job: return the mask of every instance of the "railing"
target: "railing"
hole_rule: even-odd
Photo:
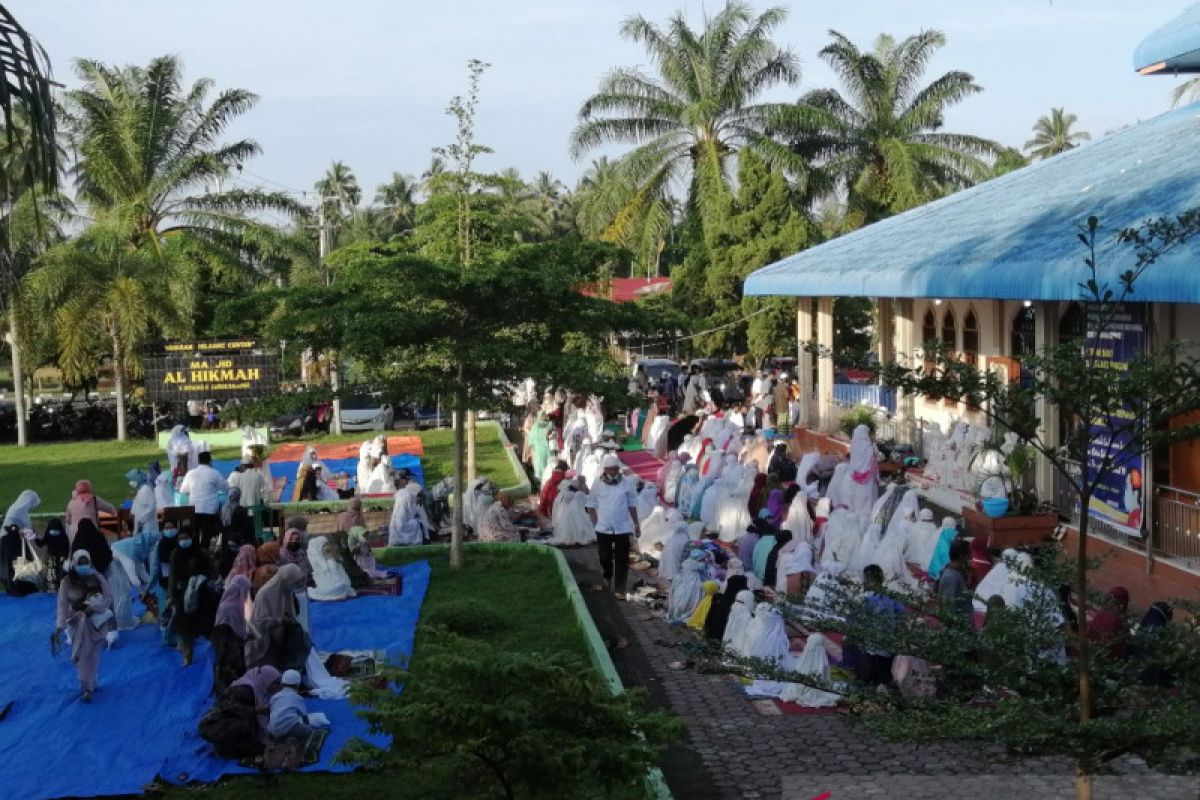
[[[894,414],[896,410],[896,393],[895,389],[872,384],[835,384],[833,386],[833,399],[835,404],[845,406],[869,405],[873,407],[886,409],[890,414]]]
[[[1200,495],[1168,486],[1161,486],[1155,492],[1154,525],[1153,545],[1155,549],[1169,555],[1193,561],[1200,561]]]
[[[1156,487],[1154,495],[1151,544],[1155,552],[1165,556],[1183,559],[1193,563],[1200,563],[1200,495],[1168,486]],[[1081,510],[1078,496],[1065,477],[1056,471],[1054,475],[1055,505],[1061,517],[1074,527],[1078,527]],[[1143,538],[1132,536],[1104,521],[1093,517],[1089,524],[1089,533],[1143,550],[1147,544]],[[1074,462],[1066,463],[1079,476],[1080,465]]]

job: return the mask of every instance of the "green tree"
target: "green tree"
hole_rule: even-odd
[[[0,114],[3,118],[6,145],[10,150],[16,141],[21,141],[20,158],[6,158],[5,168],[0,174],[0,196],[7,202],[30,187],[37,186],[51,194],[58,186],[60,157],[50,64],[44,50],[22,26],[4,5],[0,5]]]
[[[588,666],[572,656],[514,653],[494,644],[463,638],[436,628],[422,643],[428,679],[413,682],[403,670],[390,671],[389,678],[406,685],[403,693],[368,686],[355,690],[355,700],[368,706],[363,714],[373,731],[392,737],[387,750],[356,740],[339,757],[354,763],[391,766],[420,778],[422,797],[529,798],[653,798],[649,775],[669,742],[680,737],[682,725],[660,712],[643,712],[638,695],[617,694]]]
[[[1006,147],[996,156],[992,163],[990,177],[998,177],[1026,166],[1031,162],[1018,149]]]
[[[118,439],[125,440],[125,395],[127,378],[140,374],[140,351],[158,335],[184,337],[191,334],[197,282],[194,260],[186,250],[186,242],[170,240],[157,247],[147,240],[140,248],[132,245],[130,229],[110,222],[97,222],[76,239],[52,247],[41,259],[41,265],[25,278],[31,304],[44,319],[53,321],[59,350],[59,363],[68,382],[80,384],[96,374],[103,359],[111,357],[116,385]]]
[[[1051,108],[1050,114],[1039,118],[1033,126],[1034,137],[1025,143],[1024,148],[1033,159],[1045,159],[1074,148],[1080,143],[1091,139],[1090,133],[1071,130],[1078,119],[1077,115],[1065,112],[1063,108]]]
[[[627,208],[637,189],[636,184],[621,168],[619,163],[601,157],[595,160],[579,181],[574,194],[575,226],[582,235],[595,240],[609,242],[623,247],[634,254],[636,274],[659,274],[661,256],[675,224],[675,203],[672,197],[664,197],[653,202],[637,217],[621,216],[621,210]]]
[[[984,158],[995,155],[1001,148],[993,142],[979,137],[942,131],[947,109],[981,90],[969,73],[951,70],[922,86],[925,70],[934,53],[945,44],[945,36],[939,31],[924,31],[898,42],[886,34],[878,36],[871,51],[863,51],[842,34],[831,29],[832,42],[820,51],[820,56],[835,70],[844,86],[846,96],[834,89],[814,90],[803,96],[795,111],[796,151],[821,163],[836,178],[847,197],[849,226],[854,228],[912,208],[981,180],[989,173]]]
[[[726,164],[742,148],[754,149],[770,165],[784,169],[795,178],[808,175],[806,162],[774,137],[782,123],[781,104],[754,102],[763,93],[778,85],[790,86],[800,81],[797,56],[773,43],[771,35],[787,16],[782,8],[770,8],[756,16],[745,2],[729,2],[716,15],[705,18],[702,30],[694,30],[681,12],[673,16],[664,29],[638,15],[624,20],[621,36],[645,47],[657,74],[650,75],[637,68],[617,67],[604,78],[597,93],[582,105],[579,124],[570,138],[572,153],[577,157],[596,148],[613,144],[628,144],[635,147],[621,158],[618,167],[632,189],[607,224],[608,240],[630,245],[631,231],[646,229],[646,218],[657,217],[660,224],[650,227],[665,234],[663,204],[673,185],[689,185],[689,203],[709,221],[718,221],[731,196]]]
[[[795,341],[794,318],[788,323],[788,314],[777,313],[787,302],[742,297],[742,286],[747,275],[759,268],[803,249],[815,241],[815,232],[781,170],[770,166],[754,151],[744,150],[738,155],[738,193],[724,216],[725,221],[710,238],[709,263],[705,271],[703,292],[706,307],[714,309],[705,326],[720,329],[696,341],[701,352],[712,354],[749,351],[755,360],[765,357]]]
[[[393,235],[404,233],[411,230],[415,223],[417,204],[415,197],[418,183],[410,176],[397,172],[393,172],[391,179],[377,188],[375,203],[384,210]]]
[[[1172,107],[1176,107],[1181,103],[1190,103],[1200,99],[1200,78],[1192,78],[1185,81],[1174,88],[1171,93]]]

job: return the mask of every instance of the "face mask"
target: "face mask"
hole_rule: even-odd
[[[192,539],[182,539],[178,541],[178,546],[183,549],[187,549],[192,547]]]
[[[88,577],[94,575],[94,570],[92,566],[88,564],[80,564],[75,567],[75,572],[82,577]]]
[[[61,536],[63,533],[63,531],[59,529],[49,529],[47,532],[48,535],[55,536]]]
[[[162,531],[164,537],[170,539],[174,539],[177,535],[177,529],[171,528],[167,528]]]
[[[615,475],[611,475],[606,472],[603,476],[603,480],[606,484],[613,485],[620,483],[621,479],[619,474]]]

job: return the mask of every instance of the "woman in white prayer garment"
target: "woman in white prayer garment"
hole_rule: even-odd
[[[686,561],[682,565],[678,574],[673,581],[668,595],[666,621],[670,623],[685,623],[692,615],[703,596],[703,550],[693,550]]]
[[[658,490],[656,484],[646,480],[637,495],[637,508],[639,521],[644,520],[650,516],[658,505]]]
[[[814,620],[827,619],[837,621],[844,619],[839,606],[849,592],[841,585],[846,578],[846,565],[835,561],[823,565],[823,570],[816,578],[806,594],[804,604],[804,614]]]
[[[757,471],[751,466],[739,467],[735,465],[726,467],[728,487],[723,493],[718,505],[716,522],[720,532],[719,537],[721,542],[732,543],[746,531],[752,522],[748,508],[749,492]]]
[[[701,481],[698,468],[693,464],[688,464],[685,468],[684,474],[680,481],[676,497],[676,506],[686,520],[690,518],[696,492],[701,489]]]
[[[875,445],[869,427],[861,423],[854,430],[851,441],[848,474],[843,485],[848,504],[851,509],[864,518],[869,515],[879,494],[879,469]]]
[[[387,543],[389,547],[422,544],[424,539],[424,531],[417,505],[416,495],[410,492],[405,487],[395,491],[393,510],[388,529],[388,539]]]
[[[1003,596],[1005,590],[1010,584],[1010,564],[1015,564],[1019,554],[1017,550],[1009,548],[1003,551],[1000,558],[992,567],[976,587],[973,603],[975,610],[981,613],[986,613],[987,607],[985,602],[993,596]]]
[[[585,506],[588,493],[581,488],[581,480],[577,477],[562,483],[552,508],[552,521],[553,533],[549,543],[562,546],[586,545],[595,541],[595,533]]]
[[[371,459],[370,452],[372,444],[371,440],[364,440],[360,446],[358,460],[356,467],[356,486],[358,495],[364,495],[368,493],[367,488],[369,486],[371,474]]]
[[[685,453],[677,453],[673,458],[666,473],[662,491],[664,503],[675,504],[677,490],[689,459]]]
[[[887,530],[873,556],[873,563],[877,564],[884,572],[885,586],[893,591],[906,592],[914,592],[920,590],[920,584],[908,568],[905,554],[909,549],[909,544],[919,508],[918,495],[913,491],[909,491],[902,498],[888,525]]]
[[[737,655],[744,656],[748,655],[748,647],[747,636],[754,620],[754,609],[755,605],[753,592],[747,589],[739,592],[736,597],[727,622],[722,642],[723,646]]]
[[[832,512],[823,532],[824,546],[821,561],[823,566],[835,561],[847,565],[858,549],[862,535],[862,523],[857,515],[845,508],[838,508]]]
[[[825,496],[829,501],[831,511],[841,507],[849,508],[850,500],[847,484],[850,480],[849,466],[848,462],[842,462],[837,464],[830,482],[827,487]]]
[[[769,603],[759,603],[755,611],[754,622],[748,634],[747,656],[774,663],[781,668],[785,666],[789,651],[789,641],[786,633],[785,622],[780,611]],[[777,697],[783,692],[783,684],[774,680],[757,679],[745,690],[750,696]]]
[[[672,582],[679,573],[689,544],[691,540],[687,525],[677,509],[671,509],[667,514],[666,522],[667,532],[663,542],[662,552],[659,561],[659,577]]]
[[[830,685],[831,679],[830,663],[825,638],[821,633],[811,633],[807,639],[802,653],[797,657],[790,658],[789,671],[812,678],[824,685]],[[784,683],[784,687],[779,697],[782,701],[795,703],[802,706],[815,708],[835,706],[840,699],[839,695],[802,683]]]
[[[905,555],[907,561],[928,573],[930,561],[940,538],[940,528],[935,524],[932,510],[927,508],[919,511],[916,523],[910,526],[910,532]]]
[[[309,562],[312,567],[312,577],[315,585],[307,589],[310,600],[317,601],[335,601],[353,597],[356,593],[339,558],[336,547],[327,537],[318,536],[310,539],[307,550]]]

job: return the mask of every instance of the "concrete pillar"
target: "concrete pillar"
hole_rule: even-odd
[[[1058,330],[1059,318],[1057,302],[1037,302],[1035,306],[1035,350],[1040,353],[1045,349],[1058,344]],[[1057,406],[1041,398],[1037,402],[1037,414],[1042,423],[1040,433],[1042,440],[1049,445],[1058,444],[1059,420],[1059,411]],[[1054,499],[1054,470],[1044,458],[1039,458],[1037,462],[1036,479],[1037,490],[1040,498],[1050,501]]]
[[[915,367],[915,352],[918,346],[917,337],[917,324],[915,318],[915,305],[913,299],[896,299],[894,307],[895,319],[895,331],[894,342],[896,359],[905,367]],[[913,395],[900,393],[897,398],[897,409],[896,416],[907,423],[907,427],[911,428],[915,423],[915,404]]]
[[[834,426],[833,399],[834,366],[832,357],[834,338],[833,297],[819,297],[817,303],[817,340],[822,353],[818,361],[818,427],[821,432],[828,433],[832,431]]]
[[[889,364],[894,362],[895,358],[894,324],[893,303],[892,298],[877,298],[876,303],[876,314],[878,337],[878,347],[877,354],[881,364]]]
[[[813,341],[813,300],[809,297],[799,297],[797,301],[796,315],[798,351],[797,358],[797,377],[799,385],[802,405],[800,419],[803,426],[810,428],[815,426],[814,377],[814,357],[808,347]]]

